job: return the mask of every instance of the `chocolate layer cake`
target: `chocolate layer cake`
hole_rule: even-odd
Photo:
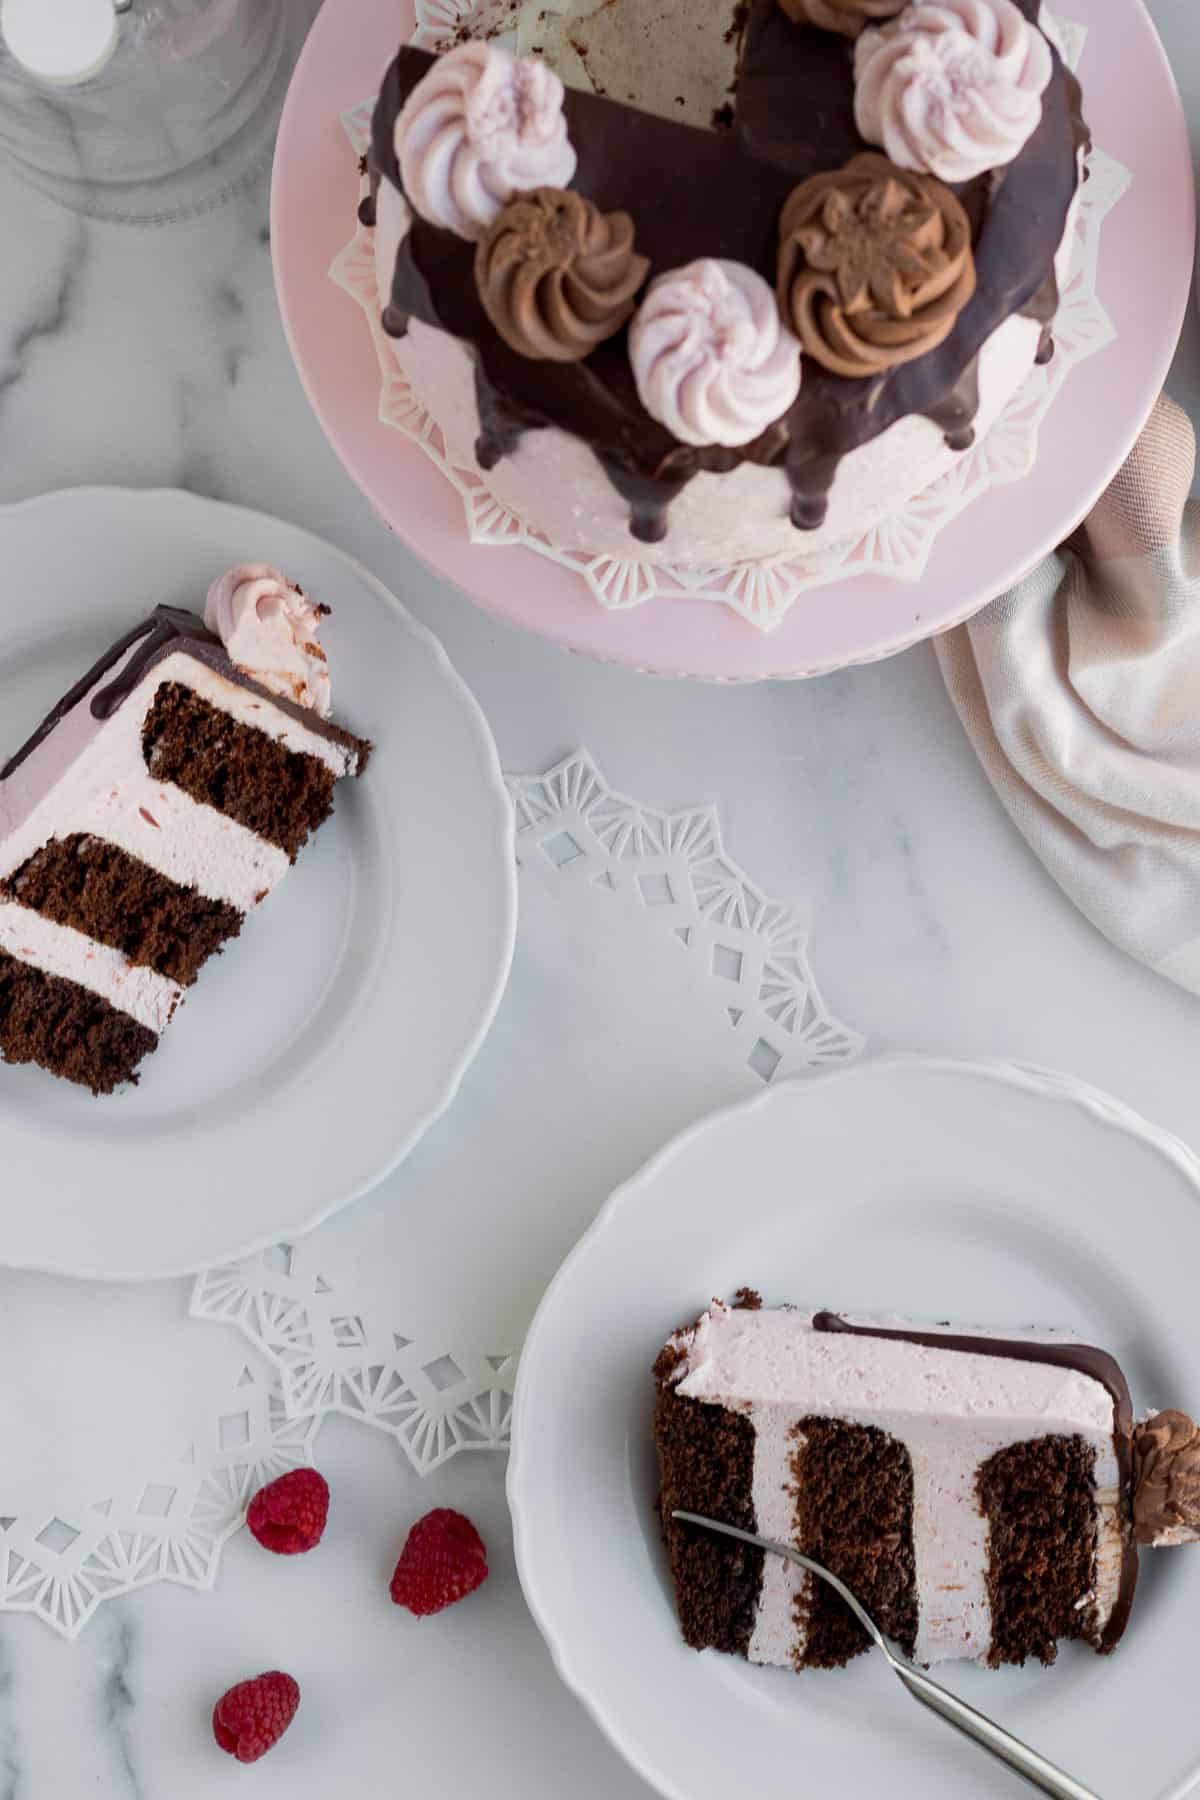
[[[1060,1640],[1077,1640],[1102,1653],[1112,1652],[1128,1624],[1137,1578],[1137,1545],[1194,1542],[1200,1522],[1200,1436],[1185,1414],[1158,1414],[1135,1428],[1128,1384],[1111,1355],[1060,1334],[985,1334],[762,1307],[747,1291],[733,1307],[717,1303],[692,1326],[672,1336],[657,1359],[654,1429],[661,1471],[661,1507],[686,1643],[798,1669],[838,1667],[870,1645],[840,1601],[798,1565],[671,1519],[673,1509],[691,1510],[803,1550],[839,1574],[903,1651],[924,1665],[965,1657],[987,1665],[1055,1660]]]
[[[232,570],[211,588],[204,616],[162,606],[118,641],[76,684],[0,772],[0,1057],[35,1064],[103,1095],[134,1079],[206,960],[237,934],[331,812],[336,780],[363,772],[371,746],[329,721],[329,670],[317,636],[321,611],[272,568],[252,564]]]
[[[1051,332],[1086,144],[1079,89],[1061,60],[1039,0],[757,0],[719,11],[662,0],[575,0],[517,35],[555,60],[568,91],[539,56],[516,58],[488,43],[458,43],[439,58],[406,46],[386,73],[375,110],[366,219],[373,223],[381,314],[400,366],[461,466],[485,471],[490,489],[525,522],[565,549],[709,564],[808,551],[860,531],[953,467],[1052,346]]]

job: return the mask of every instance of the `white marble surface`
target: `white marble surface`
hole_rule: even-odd
[[[957,727],[928,650],[811,685],[732,690],[654,683],[578,661],[497,626],[421,569],[350,485],[312,418],[288,357],[273,298],[263,191],[199,224],[144,236],[88,226],[37,201],[0,169],[0,502],[79,482],[177,485],[290,517],[357,554],[435,628],[486,708],[509,769],[539,769],[582,741],[592,745],[614,784],[665,807],[717,797],[732,853],[775,895],[802,897],[811,907],[814,960],[831,1006],[883,1047],[1009,1056],[1061,1067],[1110,1089],[1199,1147],[1200,1014],[1194,1001],[1117,955],[1066,903],[1003,816]],[[228,1548],[215,1599],[160,1586],[108,1607],[74,1645],[27,1618],[0,1619],[0,1800],[202,1800],[239,1782],[266,1796],[444,1791],[452,1796],[560,1791],[565,1782],[594,1800],[644,1792],[558,1685],[520,1599],[508,1550],[499,1459],[462,1458],[420,1488],[389,1441],[335,1419],[324,1430],[320,1459],[338,1492],[337,1526],[321,1556],[296,1566],[262,1556],[243,1535]],[[430,1628],[396,1615],[384,1586],[403,1520],[442,1500],[474,1511],[492,1543],[495,1575],[478,1602]],[[207,1709],[230,1679],[280,1660],[280,1643],[307,1696],[290,1752],[236,1775],[208,1738]],[[1200,60],[1192,0],[1151,1],[1200,137]],[[0,1423],[41,1391],[24,1364],[29,1341],[0,1326]],[[485,1050],[444,1133],[484,1116],[506,1090],[503,1057]],[[1172,389],[1200,418],[1200,329],[1190,315]],[[503,1734],[472,1730],[471,1690],[483,1681],[504,1690]],[[37,1320],[38,1278],[2,1276],[0,1302],[21,1282],[25,1321]],[[515,979],[537,987],[538,943],[522,940]]]

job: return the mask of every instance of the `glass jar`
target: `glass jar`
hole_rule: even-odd
[[[311,0],[62,0],[0,0],[0,147],[31,183],[57,200],[91,216],[123,222],[163,223],[210,209],[245,184],[269,161],[282,101],[298,50],[316,8]]]

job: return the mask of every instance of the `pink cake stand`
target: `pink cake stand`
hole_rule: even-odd
[[[1090,28],[1084,67],[1086,112],[1098,142],[1133,173],[1134,189],[1104,223],[1098,292],[1116,327],[1117,340],[1069,377],[1042,425],[1037,469],[1021,483],[989,489],[940,532],[923,581],[915,587],[868,573],[801,596],[775,631],[765,635],[720,604],[681,597],[661,598],[622,612],[603,609],[574,572],[528,549],[471,544],[459,495],[416,445],[378,419],[381,376],[358,305],[327,276],[331,263],[352,234],[359,184],[339,115],[374,92],[389,61],[415,26],[411,0],[326,0],[297,66],[280,127],[271,204],[274,273],[285,330],[308,398],[344,466],[384,519],[425,561],[491,613],[576,651],[652,673],[734,680],[810,675],[892,654],[963,621],[1020,578],[1078,524],[1127,455],[1165,379],[1188,302],[1195,233],[1193,174],[1183,107],[1160,41],[1140,0],[1061,0],[1060,12]]]

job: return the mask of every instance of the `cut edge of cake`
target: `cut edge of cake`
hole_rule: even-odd
[[[1113,1357],[1063,1332],[966,1332],[762,1305],[756,1292],[743,1288],[731,1306],[721,1302],[669,1338],[655,1364],[654,1434],[661,1476],[660,1506],[684,1640],[695,1649],[716,1648],[756,1662],[800,1669],[840,1667],[869,1643],[837,1598],[796,1564],[673,1520],[680,1507],[801,1548],[840,1574],[904,1652],[927,1665],[961,1656],[994,1666],[1055,1658],[1059,1641],[1078,1640],[1104,1655],[1116,1647],[1128,1622],[1138,1576],[1134,1499],[1143,1512],[1142,1447],[1149,1425],[1135,1427],[1128,1384]],[[1159,1469],[1159,1512],[1136,1535],[1143,1542],[1193,1542],[1200,1514],[1166,1506],[1168,1483]],[[1191,1475],[1200,1458],[1186,1415],[1168,1415],[1184,1424],[1157,1432],[1175,1451],[1175,1501],[1184,1457]]]

